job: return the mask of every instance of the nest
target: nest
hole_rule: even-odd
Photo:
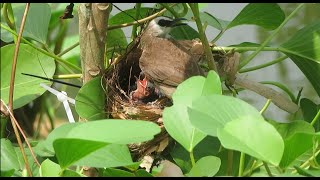
[[[169,137],[162,124],[162,112],[165,106],[171,105],[171,100],[165,97],[160,98],[156,95],[150,97],[139,102],[135,102],[130,99],[129,95],[131,91],[135,90],[136,86],[136,81],[140,74],[141,70],[139,66],[139,59],[142,53],[141,49],[138,48],[139,38],[135,38],[137,39],[127,48],[127,52],[114,60],[110,67],[107,71],[105,75],[106,84],[108,88],[107,102],[107,106],[106,108],[107,112],[111,112],[110,118],[117,119],[124,119],[141,120],[150,121],[158,124],[161,129],[161,133],[155,136],[153,140],[137,144],[130,144],[129,148],[133,156],[133,160],[139,160],[146,155],[153,153],[158,153],[162,152],[169,142]]]

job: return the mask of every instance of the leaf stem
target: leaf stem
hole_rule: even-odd
[[[4,3],[3,8],[3,15],[4,19],[7,24],[11,29],[15,30],[14,22],[11,22],[8,15],[8,12],[10,4],[8,3]]]
[[[260,114],[263,114],[266,110],[270,104],[271,103],[271,99],[268,99],[263,108],[261,109]]]
[[[260,47],[233,47],[231,46],[227,47],[215,46],[210,49],[213,51],[219,51],[223,50],[225,51],[229,51],[233,50],[237,52],[248,51],[255,51]],[[282,48],[276,47],[263,47],[261,51],[280,51],[281,49]]]
[[[273,177],[273,176],[268,165],[264,160],[263,163],[263,164],[269,176],[269,177]]]
[[[203,29],[203,28],[200,17],[199,12],[198,3],[189,3],[189,5],[193,13],[197,27],[199,32],[199,36],[203,45],[204,45],[205,57],[207,61],[208,65],[208,67],[212,70],[216,71],[217,73],[217,68],[214,62],[213,55],[208,42],[207,38]]]
[[[140,11],[142,4],[143,3],[136,3],[135,8],[136,9],[135,14],[135,19],[138,19],[140,15]],[[134,24],[132,28],[131,39],[132,42],[136,37],[137,35],[137,29],[138,25],[136,24]]]
[[[281,57],[280,57],[274,60],[264,64],[257,65],[257,66],[251,67],[244,69],[242,69],[238,72],[241,73],[242,73],[256,70],[264,68],[280,62],[288,58],[287,56],[283,56]]]
[[[17,61],[18,59],[20,44],[27,16],[28,12],[30,8],[30,3],[26,3],[25,9],[23,15],[21,22],[21,27],[20,25],[19,33],[17,37],[17,40],[13,58],[12,65],[11,75],[10,84],[9,94],[8,111],[10,114],[11,123],[21,152],[24,160],[25,165],[27,172],[30,177],[32,176],[32,171],[31,171],[29,163],[24,150],[17,126],[13,112],[13,104],[14,86],[15,78]]]
[[[63,75],[55,75],[54,74],[53,79],[72,79],[81,78],[82,74],[65,74]]]
[[[273,38],[284,26],[298,11],[300,9],[303,7],[304,3],[302,3],[286,18],[285,19],[277,29],[273,31],[270,35],[261,45],[256,51],[251,54],[244,60],[242,62],[239,67],[239,69],[240,69],[246,65],[261,51]]]
[[[239,165],[239,169],[238,176],[241,177],[243,176],[244,166],[245,157],[245,153],[243,152],[241,152],[240,157]]]
[[[314,126],[314,125],[319,118],[320,116],[320,109],[319,109],[316,115],[310,124],[313,126]]]
[[[195,165],[195,161],[193,151],[189,152],[190,157],[192,166],[193,168]]]

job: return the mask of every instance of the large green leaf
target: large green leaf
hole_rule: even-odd
[[[212,94],[220,94],[222,93],[222,89],[219,75],[215,72],[213,71],[209,71],[207,77],[208,78],[205,78],[201,76],[194,76],[188,79],[179,85],[176,90],[172,97],[174,105],[178,104],[182,104],[187,106],[191,106],[192,101],[197,98],[201,96],[204,96]]]
[[[61,168],[60,168],[59,164],[57,164],[48,159],[44,160],[41,164],[39,171],[40,171],[40,177],[59,177],[59,173],[61,172]]]
[[[104,168],[113,167],[128,166],[133,164],[130,152],[127,146],[128,145],[116,144],[110,144],[93,152],[87,156],[86,156],[78,161],[78,162],[74,163],[75,165],[82,166],[97,167]]]
[[[186,106],[182,104],[175,104],[174,106],[167,108],[163,111],[163,120],[166,130],[170,135],[172,137],[182,145],[187,151],[191,152],[193,149],[206,135],[193,127],[189,121],[189,117],[187,111],[187,106]]]
[[[20,44],[19,54],[18,57],[16,70],[13,108],[15,109],[21,107],[26,104],[43,94],[46,90],[39,85],[41,82],[50,86],[53,83],[43,80],[23,75],[20,73],[27,73],[45,77],[52,78],[55,71],[55,64],[53,59],[37,51],[33,48],[29,46],[24,44]],[[1,47],[1,99],[8,103],[9,90],[10,80],[12,61],[14,54],[15,44],[12,44]]]
[[[315,136],[315,134],[313,133],[295,133],[295,134],[288,138],[284,140],[285,147],[283,156],[281,161],[279,165],[282,168],[284,168],[292,164],[296,158],[297,158],[307,151],[313,148],[313,140]]]
[[[303,114],[304,120],[310,123],[312,122],[312,121],[315,117],[317,113],[320,109],[320,104],[316,104],[310,100],[306,98],[302,98],[300,101],[300,106]],[[320,127],[320,122],[318,121],[316,121],[316,123],[314,125],[316,131],[319,131]]]
[[[295,55],[289,54],[287,54],[290,58],[299,68],[304,74],[310,82],[320,98],[320,80],[319,82],[320,76],[320,63],[313,61],[311,61],[305,58],[300,57]]]
[[[104,105],[105,107],[105,93],[102,87],[101,82],[101,77],[96,77],[91,80],[81,87],[75,99],[76,101],[75,108],[79,116],[88,120],[92,120],[103,119],[105,116]]]
[[[32,3],[31,2],[30,7],[25,24],[23,35],[24,37],[28,37],[33,39],[44,44],[46,44],[46,42],[48,30],[50,19],[51,14],[51,10],[50,6],[46,3]],[[17,32],[19,31],[21,24],[21,22],[23,15],[26,4],[13,4],[13,10]]]
[[[56,140],[62,138],[69,138],[96,141],[108,143],[125,144],[135,143],[147,141],[153,139],[156,134],[160,133],[160,129],[158,125],[154,123],[140,120],[104,119],[106,120],[91,121],[84,123],[68,123],[58,127],[51,132],[45,142],[46,146],[49,150],[52,150],[52,143]]]
[[[269,123],[273,125],[281,135],[284,138],[282,139],[286,139],[292,136],[297,133],[314,133],[315,131],[313,127],[308,123],[304,121],[298,120],[287,123],[280,123],[273,121],[269,121]]]
[[[201,97],[196,100],[194,100],[192,106],[188,110],[191,122],[195,127],[209,135],[218,137],[224,147],[244,152],[250,155],[274,164],[278,164],[280,162],[284,147],[282,138],[273,126],[266,122],[260,114],[254,107],[239,99],[231,97],[213,94],[213,95]],[[273,147],[279,147],[276,149]]]
[[[287,42],[283,43],[279,49],[289,57],[300,69],[305,75],[311,83],[319,96],[320,96],[320,80],[319,82],[320,74],[320,20],[306,26],[297,32],[294,36],[290,38]]]
[[[206,136],[199,144],[197,144],[193,150],[194,157],[195,161],[197,161],[203,157],[217,155],[217,152],[218,154],[220,148],[220,144],[219,140],[215,137],[210,136]],[[190,153],[181,146],[178,142],[170,152],[170,154],[175,162],[181,169],[183,173],[186,173],[190,171],[192,167],[192,165],[190,157]]]
[[[212,156],[205,156],[196,162],[195,166],[193,167],[187,175],[187,176],[192,177],[211,177],[215,175],[218,171],[220,167],[221,163],[221,161],[218,157]]]
[[[124,170],[111,168],[107,168],[103,170],[103,175],[101,176],[106,177],[134,177],[136,176],[132,173]]]
[[[16,154],[11,142],[9,140],[1,138],[1,172],[4,171],[8,171],[13,169],[15,170],[19,170],[20,168],[19,162],[18,159],[17,154]]]
[[[72,139],[60,138],[62,139],[58,139],[53,142],[53,146],[60,166],[64,169],[78,161],[89,154],[109,144],[104,142],[86,140],[80,139]]]
[[[245,24],[251,24],[260,26],[268,30],[273,30],[277,28],[283,21],[285,19],[285,15],[281,8],[280,8],[278,4],[272,3],[250,3],[235,17],[227,27],[228,30],[232,27]]]
[[[320,64],[320,21],[318,21],[308,25],[301,29],[293,36],[286,42],[281,45],[281,49],[280,50],[290,57],[290,55],[293,55],[299,57],[300,61],[310,60],[315,61]]]

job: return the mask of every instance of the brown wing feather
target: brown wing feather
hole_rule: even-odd
[[[141,69],[146,75],[148,77],[154,81],[157,82],[172,86],[176,86],[186,79],[192,76],[199,75],[203,75],[203,71],[202,71],[197,63],[199,56],[191,56],[188,50],[180,45],[175,41],[162,38],[151,37],[148,41],[144,41],[145,44],[142,47],[143,51],[139,63]]]

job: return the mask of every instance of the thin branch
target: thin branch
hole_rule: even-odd
[[[30,7],[30,3],[26,3],[26,5],[24,13],[22,18],[21,25],[18,36],[15,50],[12,64],[11,77],[10,82],[9,97],[8,110],[11,116],[10,117],[12,126],[18,142],[20,150],[21,150],[24,161],[26,166],[26,170],[27,170],[29,176],[32,176],[32,173],[26,156],[22,143],[16,124],[14,120],[14,116],[13,113],[11,113],[13,110],[13,103],[14,85],[16,69],[17,62],[20,44],[22,35],[26,20],[28,12]]]

